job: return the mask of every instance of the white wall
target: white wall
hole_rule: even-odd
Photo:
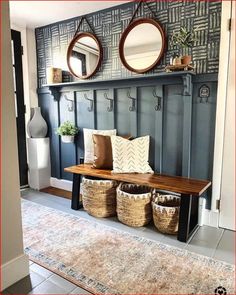
[[[9,15],[9,3],[5,1],[1,3],[1,32],[2,40],[1,44],[2,48],[2,57],[1,74],[2,84],[1,95],[2,99],[1,120],[1,134],[2,156],[2,185],[1,190],[2,198],[1,215],[2,219],[1,226],[1,250],[2,248],[1,271],[2,275],[1,290],[2,290],[29,274],[28,257],[24,254],[23,247],[22,232],[19,183],[18,161],[16,123],[15,112],[15,107],[13,87],[13,78],[11,50],[10,26]]]

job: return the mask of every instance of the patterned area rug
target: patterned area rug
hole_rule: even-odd
[[[234,266],[167,245],[142,238],[78,217],[23,200],[22,205],[24,240],[25,250],[32,260],[36,262],[85,289],[95,294],[214,294],[214,290],[219,286],[226,288],[228,294],[235,294],[234,283]]]

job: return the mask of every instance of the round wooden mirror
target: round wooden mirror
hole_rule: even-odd
[[[165,35],[163,30],[158,22],[152,19],[138,19],[129,25],[122,35],[119,45],[119,52],[121,60],[124,66],[129,70],[138,73],[143,73],[147,72],[155,67],[163,56],[165,47]]]
[[[99,67],[101,63],[102,57],[102,48],[100,43],[96,36],[87,32],[83,32],[76,35],[72,40],[69,45],[67,52],[67,64],[70,71],[76,78],[86,79],[90,77],[95,74]]]

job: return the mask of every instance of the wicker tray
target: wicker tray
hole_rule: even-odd
[[[118,182],[111,180],[99,180],[89,179],[84,176],[82,183],[82,196],[83,206],[86,211],[91,215],[98,217],[108,217],[116,215],[116,189],[118,185]]]
[[[181,64],[179,65],[169,65],[165,67],[165,71],[167,72],[180,71],[190,71],[188,70],[193,71],[194,69],[195,68],[191,65],[187,64]]]
[[[179,197],[172,195],[165,195],[157,194],[152,203],[153,213],[153,217],[154,223],[156,227],[160,232],[170,234],[177,234],[178,230],[179,215],[180,201],[180,197]]]
[[[151,221],[152,217],[152,212],[151,203],[152,195],[154,190],[148,187],[134,184],[121,183],[117,189],[117,215],[119,220],[123,223],[130,226],[135,227],[139,227],[143,226]]]

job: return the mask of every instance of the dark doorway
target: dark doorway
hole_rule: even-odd
[[[17,134],[18,148],[19,168],[20,180],[20,184],[21,188],[28,185],[28,171],[27,158],[26,145],[25,122],[25,110],[26,112],[24,101],[23,81],[22,60],[23,48],[21,44],[21,33],[15,30],[11,30],[12,48],[13,75],[14,83],[14,91],[16,111]]]

